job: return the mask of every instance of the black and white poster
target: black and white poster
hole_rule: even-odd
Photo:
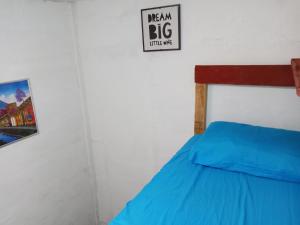
[[[145,52],[150,51],[176,50],[181,50],[180,35],[180,6],[178,3],[177,5],[173,5],[151,8],[141,10],[142,25],[143,41],[143,49]]]

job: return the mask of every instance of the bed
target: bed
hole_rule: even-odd
[[[196,93],[195,122],[195,134],[142,190],[133,200],[129,201],[125,207],[109,224],[114,225],[266,225],[300,225],[300,132],[241,124],[222,121],[211,123],[206,130],[206,116],[207,84],[214,84],[287,86],[289,87],[296,86],[299,95],[298,77],[299,60],[293,60],[291,65],[253,66],[195,66]]]

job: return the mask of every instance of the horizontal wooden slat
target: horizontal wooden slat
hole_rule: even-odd
[[[195,82],[201,84],[224,84],[247,85],[253,85],[276,86],[295,86],[292,69],[291,65],[197,65],[195,68]]]

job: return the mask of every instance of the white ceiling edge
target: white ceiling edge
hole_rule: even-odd
[[[45,1],[58,2],[70,2],[70,3],[74,2],[83,1],[87,1],[85,0],[43,0]]]

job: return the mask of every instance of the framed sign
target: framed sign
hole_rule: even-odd
[[[179,50],[181,49],[180,30],[180,4],[172,5],[145,9],[141,9],[142,30],[143,38],[143,52],[154,51]]]

